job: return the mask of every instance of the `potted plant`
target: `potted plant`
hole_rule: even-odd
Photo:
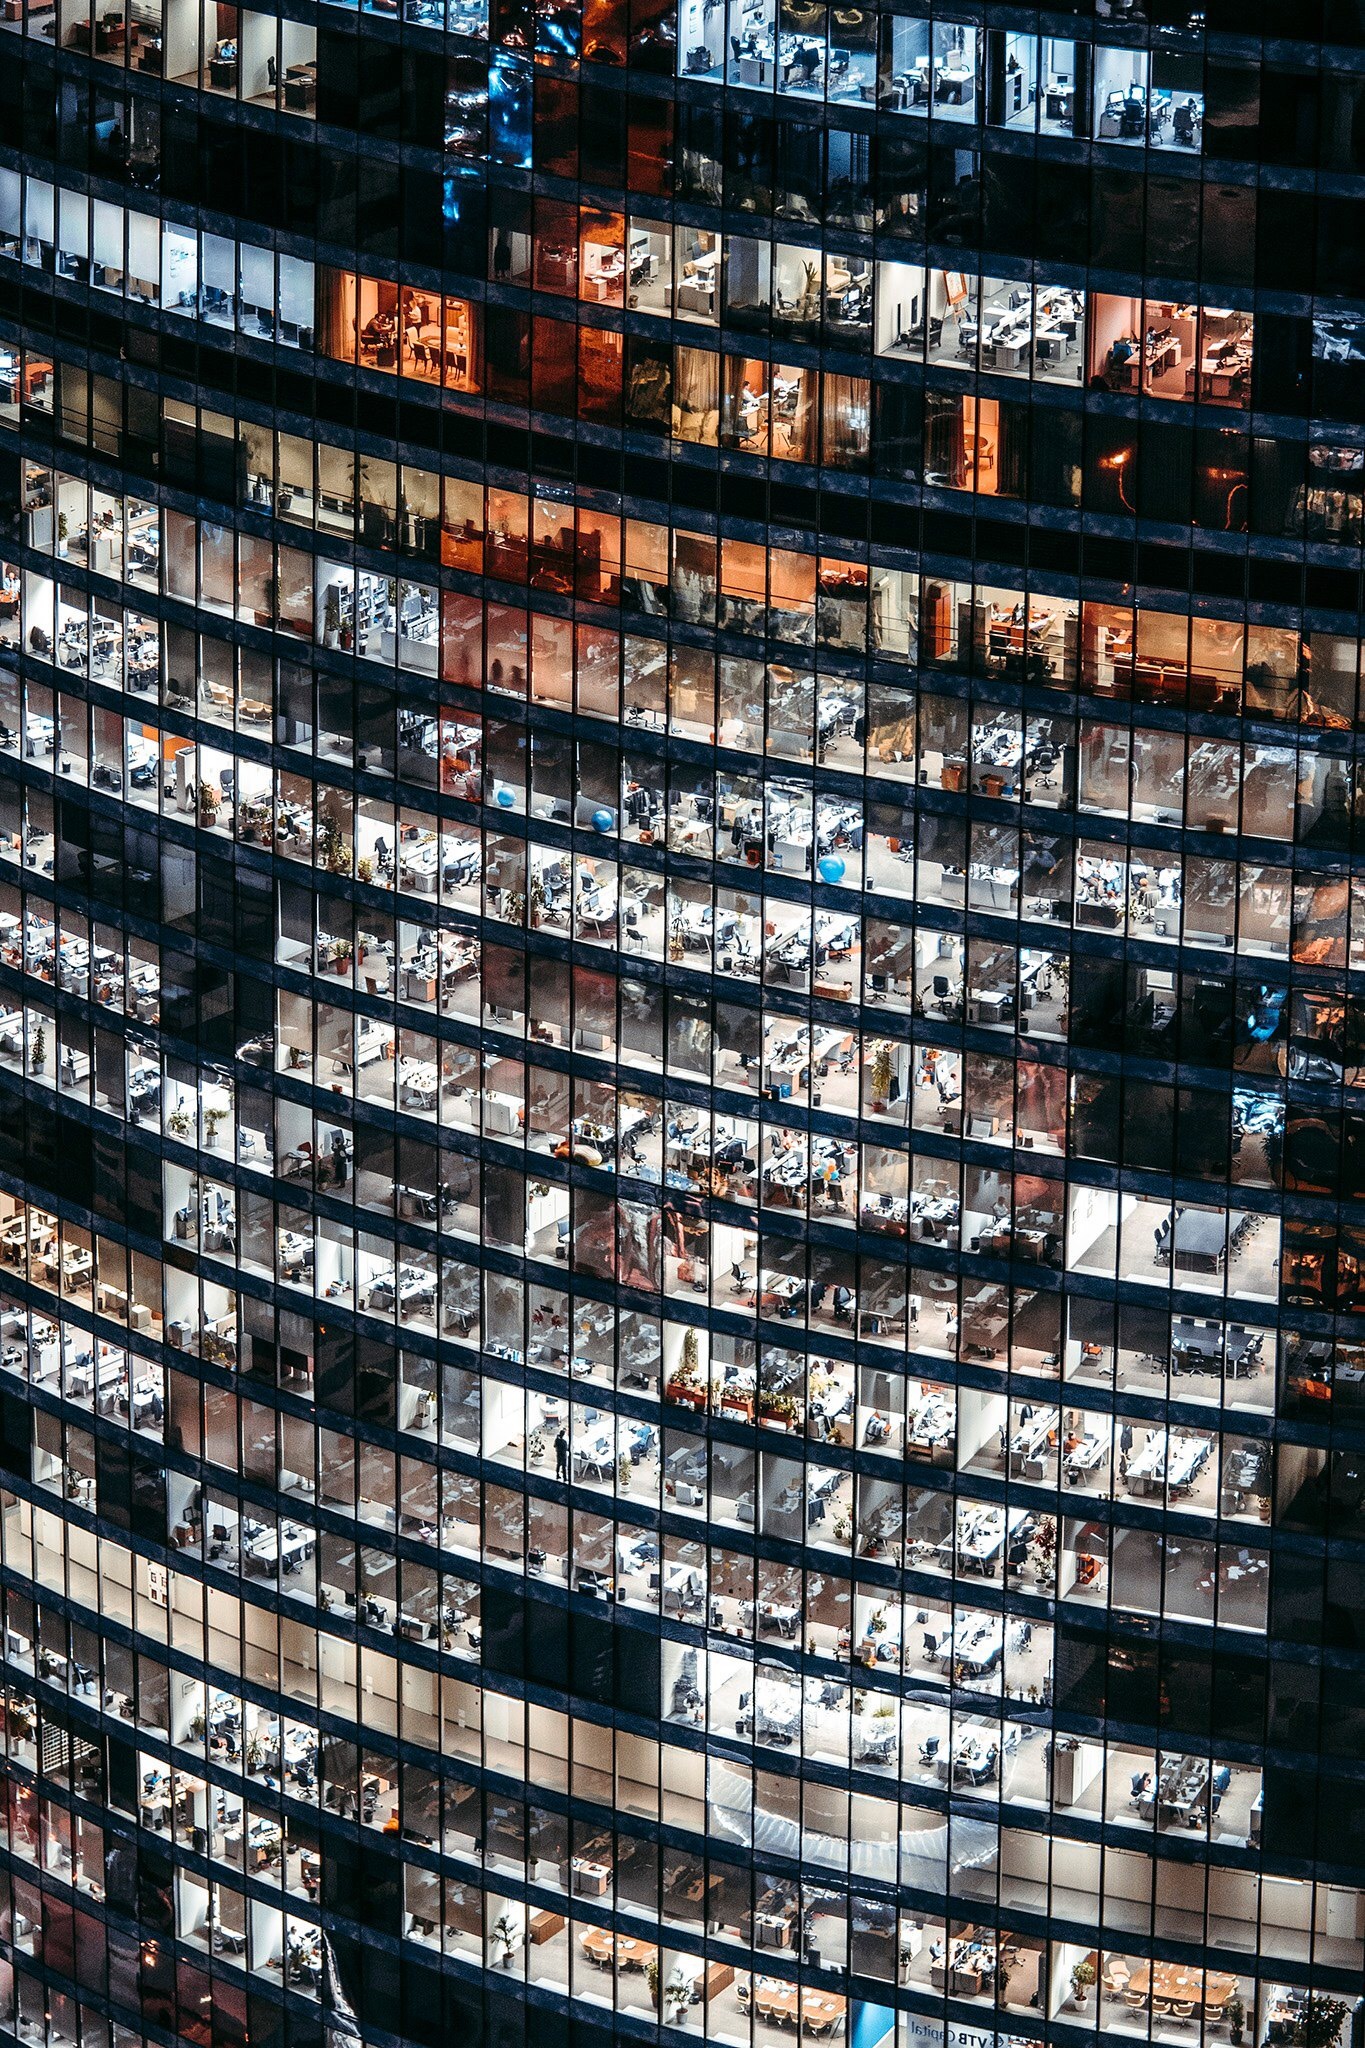
[[[663,2016],[665,2023],[677,2027],[682,2025],[692,1997],[691,1986],[683,1972],[681,1964],[676,1964],[664,1988],[664,2009]]]
[[[652,2006],[658,2011],[660,1979],[657,1953],[651,1955],[646,1967],[646,1977]]]
[[[1093,1962],[1086,1958],[1074,1964],[1071,1973],[1072,1994],[1077,2009],[1084,2009],[1088,1989],[1096,1980],[1096,1970]]]
[[[220,1128],[226,1117],[227,1112],[223,1108],[215,1106],[207,1109],[204,1113],[205,1143],[209,1149],[216,1146]]]
[[[801,1419],[801,1409],[796,1399],[791,1393],[783,1392],[770,1397],[771,1419],[775,1425],[794,1431],[800,1429]]]
[[[329,812],[324,812],[318,827],[318,851],[321,865],[331,873],[341,874],[349,872],[350,866],[349,852],[338,820]]]
[[[68,552],[69,527],[68,516],[65,512],[59,512],[57,522],[57,553],[59,557],[65,557]]]
[[[669,1400],[704,1409],[707,1404],[708,1394],[699,1377],[700,1366],[699,1349],[695,1331],[689,1328],[685,1334],[680,1360],[667,1384],[665,1397]]]
[[[1310,1993],[1302,2011],[1294,2022],[1293,2035],[1294,2048],[1335,2048],[1348,2012],[1347,2006],[1343,2000]]]
[[[873,1098],[872,1107],[874,1114],[884,1114],[888,1108],[894,1073],[890,1043],[886,1040],[880,1040],[872,1061],[870,1078]]]
[[[495,1966],[508,1970],[513,1967],[518,1937],[516,1927],[508,1914],[504,1909],[490,1931],[490,1937],[496,1948]]]
[[[222,800],[222,792],[218,785],[206,779],[200,779],[198,786],[197,798],[199,823],[202,828],[210,828],[216,824]]]
[[[45,1027],[41,1022],[37,1027],[32,1041],[31,1052],[31,1070],[34,1075],[42,1075],[45,1070],[47,1051],[47,1044]]]
[[[188,1109],[183,1101],[177,1101],[176,1105],[168,1114],[166,1120],[167,1133],[187,1141],[192,1131],[192,1120]]]
[[[1246,2013],[1245,2005],[1241,1999],[1235,1995],[1226,2001],[1223,2008],[1223,2015],[1227,2022],[1229,2030],[1229,2038],[1232,2048],[1238,2048],[1243,2038],[1243,2029]]]
[[[374,862],[369,856],[361,856],[356,863],[356,878],[363,883],[372,883],[374,876]]]

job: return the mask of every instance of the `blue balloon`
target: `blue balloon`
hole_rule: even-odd
[[[846,874],[846,864],[842,858],[833,854],[828,854],[819,859],[818,872],[821,879],[831,885],[840,883]]]
[[[513,808],[515,801],[515,795],[508,787],[500,786],[497,790],[495,799],[498,805],[505,809]]]
[[[606,807],[600,807],[592,813],[591,822],[594,830],[600,834],[606,834],[612,831],[614,824],[614,813]]]

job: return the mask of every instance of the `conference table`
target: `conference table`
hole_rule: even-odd
[[[845,2019],[847,2007],[844,1997],[807,1988],[803,1991],[797,1985],[778,1979],[759,1977],[754,1980],[753,2003],[759,2016],[779,2024],[799,2025],[813,2033],[830,2033],[839,2027]]]
[[[1237,1980],[1233,1975],[1216,1971],[1204,1972],[1171,1962],[1140,1962],[1128,1977],[1127,1989],[1142,1996],[1172,2003],[1190,2004],[1216,2015],[1236,1992]]]
[[[1226,1221],[1222,1213],[1190,1209],[1177,1215],[1174,1224],[1172,1261],[1175,1268],[1185,1272],[1215,1274],[1221,1272],[1225,1260],[1227,1230]]]
[[[645,1970],[650,1962],[657,1957],[657,1947],[636,1937],[616,1933],[604,1928],[590,1927],[581,1935],[581,1943],[588,1957],[603,1968],[609,1968],[614,1961],[618,1967]]]

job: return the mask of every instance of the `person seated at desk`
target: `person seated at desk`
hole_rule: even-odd
[[[1140,86],[1132,84],[1118,109],[1120,136],[1124,140],[1139,139],[1145,134],[1147,121],[1146,95]]]
[[[822,61],[820,46],[813,42],[801,44],[790,56],[785,67],[785,82],[808,86],[813,83]]]
[[[1137,353],[1135,342],[1130,337],[1120,336],[1111,344],[1106,361],[1107,371],[1117,383],[1125,382]]]

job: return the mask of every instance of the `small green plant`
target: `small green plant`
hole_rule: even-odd
[[[497,1946],[498,1952],[496,1960],[503,1969],[511,1969],[514,1961],[517,1938],[517,1929],[509,1916],[504,1910],[490,1931],[491,1939]]]
[[[317,843],[320,864],[330,873],[347,873],[350,867],[350,853],[339,822],[330,812],[324,812],[318,827]]]
[[[1077,2006],[1084,2006],[1087,1989],[1096,1981],[1096,1967],[1088,1958],[1080,1961],[1073,1966],[1071,1973],[1072,1990]]]
[[[683,2024],[692,1996],[691,1985],[684,1973],[681,1964],[675,1964],[663,1991],[664,2003],[663,2019],[666,2023],[676,2027]]]

